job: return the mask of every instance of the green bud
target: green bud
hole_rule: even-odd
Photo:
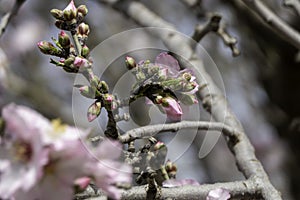
[[[84,16],[86,16],[88,12],[88,10],[86,6],[87,5],[81,5],[77,8],[78,12],[78,15],[80,13]]]
[[[90,26],[84,23],[81,23],[78,27],[78,33],[81,35],[88,35],[90,31],[89,27]]]
[[[70,21],[76,18],[77,12],[76,10],[71,9],[69,10],[64,10],[63,12],[63,16],[65,20]]]
[[[100,85],[99,90],[103,93],[108,93],[109,89],[109,88],[106,82],[105,81],[101,81],[99,85]]]
[[[75,61],[75,57],[73,56],[69,56],[64,62],[65,65],[69,67],[72,65],[73,65],[74,61]]]
[[[58,9],[52,9],[50,12],[52,16],[56,19],[61,20],[63,19],[63,11]]]
[[[66,25],[64,21],[60,20],[58,20],[55,22],[55,26],[60,29],[65,30],[66,29]]]
[[[70,39],[68,35],[69,34],[67,34],[63,31],[62,30],[58,36],[58,40],[60,45],[65,49],[66,49],[70,48],[71,42],[70,43]]]
[[[81,55],[86,58],[87,58],[90,52],[89,48],[85,45],[82,47]]]
[[[97,101],[95,102],[88,108],[87,117],[89,122],[90,122],[94,120],[100,115],[101,111],[101,102]]]
[[[62,54],[61,50],[57,49],[52,43],[46,41],[42,41],[37,44],[37,45],[41,52],[45,54],[56,56],[61,56]]]
[[[188,81],[190,81],[192,77],[193,76],[189,73],[184,73],[183,76],[184,79]]]
[[[129,56],[126,56],[125,61],[126,66],[128,70],[130,70],[136,67],[137,65],[135,60],[133,60],[135,59]]]
[[[154,150],[156,151],[161,149],[167,146],[163,143],[164,142],[158,141],[154,146]]]
[[[94,99],[95,97],[95,92],[91,87],[87,86],[81,86],[79,89],[79,90],[81,94],[82,95],[88,98],[90,98]]]

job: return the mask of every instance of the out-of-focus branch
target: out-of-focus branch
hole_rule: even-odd
[[[292,8],[296,13],[296,14],[300,16],[300,1],[298,0],[284,0],[283,5],[284,3],[284,6]]]
[[[5,31],[6,28],[8,24],[14,16],[15,16],[22,5],[26,0],[16,0],[14,5],[11,11],[5,14],[2,18],[0,24],[0,37],[2,36]]]
[[[280,18],[272,11],[260,0],[242,0],[248,7],[250,9],[254,12],[261,18],[262,18],[264,22],[268,24],[272,29],[275,32],[281,37],[292,45],[296,47],[298,49],[300,49],[300,33],[290,26],[284,21]]]
[[[196,26],[194,33],[192,37],[196,42],[200,42],[201,39],[208,33],[212,31],[215,32],[217,32],[219,28],[220,22],[222,17],[221,16],[217,14],[213,14],[210,18],[209,22],[204,25],[200,25],[200,24]]]
[[[226,124],[242,133],[238,135],[238,142],[236,142],[229,140],[227,142],[229,148],[235,156],[236,162],[239,169],[247,179],[252,181],[256,185],[257,191],[261,191],[263,198],[268,200],[281,199],[281,195],[273,186],[270,182],[269,179],[260,162],[256,157],[254,153],[254,149],[242,128],[240,123],[232,112],[225,98],[212,79],[207,73],[199,56],[195,52],[191,46],[189,41],[177,32],[174,26],[159,17],[142,4],[140,2],[132,1],[120,1],[112,5],[114,8],[128,16],[142,26],[149,27],[157,27],[170,29],[165,31],[159,31],[151,32],[162,40],[168,49],[178,55],[187,60],[189,62],[183,62],[183,59],[180,59],[181,65],[185,67],[192,65],[200,72],[202,78],[198,80],[200,86],[206,86],[199,89],[198,95],[206,108],[218,122],[223,122]],[[109,0],[98,0],[103,3],[113,3]]]
[[[10,68],[8,61],[4,52],[0,49],[0,85],[1,93],[10,93],[20,98],[24,98],[29,100],[34,105],[43,113],[51,114],[56,115],[53,117],[61,117],[65,122],[69,123],[73,123],[73,120],[71,111],[72,111],[71,107],[58,98],[52,93],[41,85],[40,84],[36,84],[25,79],[15,74]]]
[[[190,9],[194,10],[196,14],[198,17],[202,17],[205,16],[205,12],[202,6],[202,0],[180,0],[183,4],[187,5]]]
[[[128,143],[137,139],[146,138],[147,138],[151,137],[161,132],[166,131],[177,131],[181,129],[188,129],[197,128],[201,130],[210,130],[223,132],[225,136],[231,137],[235,137],[235,139],[238,134],[237,134],[234,129],[222,123],[216,122],[194,121],[180,121],[182,122],[166,124],[152,125],[142,127],[134,129],[127,131],[124,135],[120,136],[119,140],[124,143]]]
[[[226,46],[230,47],[232,54],[234,57],[240,55],[240,52],[236,45],[237,43],[237,39],[232,36],[228,33],[224,24],[220,24],[221,18],[221,16],[217,14],[213,14],[210,18],[209,22],[204,25],[197,25],[195,29],[194,33],[192,37],[196,42],[199,42],[204,36],[210,32],[215,32],[223,41]],[[195,48],[195,44],[191,44],[194,45]]]

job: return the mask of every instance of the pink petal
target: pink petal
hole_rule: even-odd
[[[211,190],[208,195],[206,199],[207,200],[228,200],[230,198],[230,194],[228,190],[220,188],[212,190]]]
[[[170,55],[166,52],[163,52],[161,53],[156,57],[155,62],[157,64],[161,64],[165,66],[168,66],[171,70],[176,71],[178,72],[180,69],[178,62],[174,57]]]

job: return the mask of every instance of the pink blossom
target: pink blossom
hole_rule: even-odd
[[[74,66],[78,68],[88,68],[90,65],[87,59],[79,57],[76,57],[74,61]]]
[[[59,200],[72,200],[74,192],[73,190],[74,186],[74,181],[78,178],[85,176],[84,169],[83,165],[88,162],[90,158],[85,148],[82,144],[80,140],[79,140],[67,141],[64,144],[64,148],[58,150],[50,146],[49,161],[43,168],[44,172],[43,176],[35,186],[30,190],[25,193],[18,193],[16,197],[20,196],[24,200],[41,199],[46,200],[50,200],[54,199]]]
[[[121,199],[121,190],[114,185],[117,183],[131,183],[132,179],[131,174],[132,174],[132,170],[130,166],[126,164],[116,161],[119,157],[121,153],[122,147],[120,143],[116,141],[109,140],[105,140],[95,149],[94,154],[97,159],[97,162],[91,162],[86,165],[85,168],[88,173],[91,173],[91,175],[94,179],[96,185],[102,189],[106,194],[114,199]]]
[[[168,73],[172,76],[173,76],[177,75],[180,70],[180,68],[178,62],[174,57],[170,55],[166,52],[162,52],[157,56],[155,60],[155,64],[157,64],[163,67],[168,69]]]
[[[230,194],[228,190],[220,188],[212,190],[211,190],[206,198],[206,200],[228,200],[230,198]]]
[[[163,187],[169,188],[174,187],[179,187],[185,185],[199,186],[200,185],[196,180],[192,179],[186,179],[178,180],[174,179],[170,179],[163,182]]]
[[[162,103],[163,109],[167,115],[168,118],[173,121],[178,121],[180,120],[183,113],[180,105],[176,100],[170,97],[167,97],[162,100],[166,103]]]
[[[6,123],[5,130],[5,136],[2,147],[0,145],[0,163],[3,169],[0,175],[0,198],[9,198],[18,190],[28,191],[40,178],[42,175],[42,169],[48,160],[48,150],[43,148],[43,142],[40,134],[41,130],[39,126],[44,124],[44,120],[39,120],[41,116],[31,109],[13,104],[9,104],[3,108],[2,115]]]

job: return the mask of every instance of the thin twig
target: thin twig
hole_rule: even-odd
[[[22,5],[26,0],[16,0],[14,5],[11,11],[5,14],[2,18],[0,24],[0,37],[2,36],[5,31],[5,30],[7,26],[11,20],[18,12],[18,11]]]
[[[195,29],[194,33],[192,37],[197,43],[207,34],[210,32],[215,32],[223,41],[226,46],[230,47],[230,48],[234,57],[240,55],[240,52],[236,45],[237,43],[237,39],[229,34],[226,29],[225,25],[220,23],[221,19],[221,16],[217,14],[212,14],[212,16],[210,18],[209,22],[204,25],[197,25]],[[196,46],[196,44],[192,42],[191,44],[194,49]]]
[[[272,11],[260,0],[242,0],[245,4],[261,18],[262,18],[264,22],[268,24],[272,29],[275,32],[282,38],[298,49],[300,49],[300,33],[293,28],[280,18]]]
[[[299,17],[300,15],[300,1],[298,0],[284,0],[284,6],[292,8],[296,13]]]
[[[128,143],[137,139],[146,138],[152,137],[161,132],[170,131],[177,131],[183,129],[192,129],[196,128],[200,130],[207,130],[218,131],[223,132],[226,136],[230,137],[234,137],[238,136],[234,129],[222,123],[217,122],[195,121],[182,121],[180,122],[167,124],[151,125],[138,128],[128,131],[123,135],[119,137],[119,140],[123,143]]]

